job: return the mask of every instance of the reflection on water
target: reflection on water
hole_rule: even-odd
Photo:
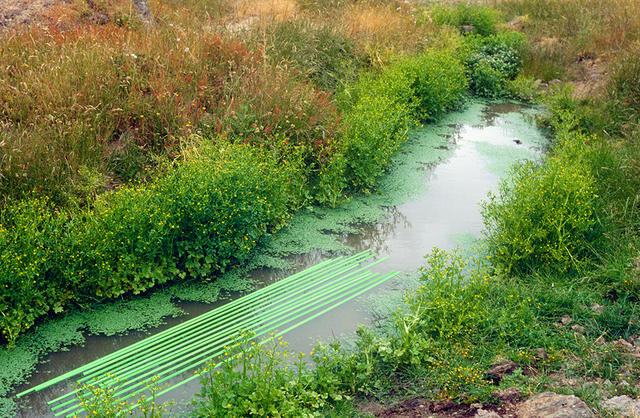
[[[480,235],[482,227],[479,203],[485,198],[487,192],[495,188],[499,178],[509,164],[520,158],[536,156],[543,141],[541,134],[527,124],[523,118],[513,114],[524,109],[521,105],[503,103],[487,105],[482,114],[482,126],[455,124],[447,134],[448,145],[452,150],[451,156],[436,166],[417,167],[424,172],[424,181],[427,186],[426,192],[414,200],[398,206],[386,208],[387,217],[383,223],[355,225],[361,233],[341,236],[342,242],[358,250],[372,248],[374,252],[390,258],[373,269],[382,273],[394,270],[413,272],[422,264],[424,255],[434,246],[447,249],[457,246],[455,237],[464,234]],[[370,322],[372,318],[367,296],[380,291],[401,291],[404,287],[401,280],[392,281],[362,297],[341,306],[290,332],[286,337],[294,350],[308,351],[318,339],[326,340],[347,333],[352,333],[359,324]],[[19,390],[46,380],[128,345],[145,337],[145,333],[133,333],[127,336],[113,337],[89,337],[84,347],[74,347],[69,351],[49,355],[47,363],[40,366],[29,384]],[[291,261],[294,268],[289,271],[266,269],[254,272],[252,276],[260,286],[265,286],[291,274],[329,258],[332,254],[317,251],[293,257]],[[32,395],[21,401],[21,416],[36,417],[51,415],[45,402],[68,391],[68,384],[59,384],[49,389]],[[190,316],[168,319],[167,324],[152,331],[157,332],[212,309],[213,304],[188,303],[180,305]],[[175,399],[190,399],[199,389],[198,383],[194,382],[170,394]],[[523,132],[518,138],[520,145],[514,142],[514,132]],[[434,151],[424,147],[425,154]]]

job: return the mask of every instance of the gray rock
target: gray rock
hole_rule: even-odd
[[[640,399],[633,399],[625,395],[623,396],[617,396],[602,402],[602,407],[607,410],[611,412],[617,414],[615,416],[636,418],[640,417]]]
[[[585,328],[582,326],[576,324],[571,326],[571,329],[576,331],[580,333],[584,333],[585,332]]]
[[[461,27],[461,31],[464,33],[470,33],[474,31],[475,30],[475,26],[473,25],[464,25],[462,26]]]
[[[551,392],[544,392],[533,397],[523,403],[518,407],[517,414],[518,418],[573,418],[592,417],[593,415],[586,404],[577,397],[570,395],[561,395]]]
[[[592,310],[597,313],[602,313],[604,309],[605,308],[597,303],[594,303],[590,306],[591,310]]]
[[[487,373],[490,378],[495,382],[498,382],[506,375],[512,374],[518,366],[515,362],[508,360],[502,360],[494,365]]]
[[[501,415],[500,415],[494,411],[488,411],[483,409],[479,409],[474,416],[474,418],[501,418]]]

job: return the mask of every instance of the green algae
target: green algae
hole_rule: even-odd
[[[535,159],[536,153],[530,149],[522,146],[499,145],[482,142],[475,142],[475,149],[485,158],[487,170],[498,177],[504,178],[513,164],[519,161]]]

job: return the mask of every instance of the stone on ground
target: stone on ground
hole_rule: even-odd
[[[592,417],[593,415],[588,406],[580,399],[572,395],[562,395],[551,392],[545,392],[532,397],[520,405],[517,411],[518,418],[573,418]]]

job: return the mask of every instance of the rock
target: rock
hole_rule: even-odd
[[[562,317],[561,320],[562,325],[569,325],[572,321],[572,317],[568,315],[566,315]],[[550,81],[550,85],[553,81],[553,79],[551,83]]]
[[[517,16],[515,17],[504,25],[504,26],[510,30],[520,31],[524,29],[524,27],[528,21],[528,16],[526,15],[524,16]]]
[[[625,395],[623,396],[617,396],[602,402],[601,406],[605,409],[621,417],[640,417],[640,399],[633,399]]]
[[[580,333],[584,333],[585,332],[585,328],[582,326],[575,324],[572,327],[571,325],[571,329],[576,331]]]
[[[504,376],[512,373],[519,366],[515,362],[507,360],[503,360],[503,361],[493,366],[486,374],[496,383],[500,381]]]
[[[479,409],[474,416],[476,418],[501,418],[501,415],[500,415],[494,411],[488,411],[483,409]]]
[[[520,400],[522,397],[522,391],[517,387],[512,387],[499,391],[492,392],[492,396],[502,403],[511,403]]]
[[[538,361],[544,360],[548,358],[548,354],[544,348],[537,348],[535,352],[535,356]]]
[[[461,31],[464,33],[470,33],[474,31],[475,30],[475,26],[473,25],[462,25],[461,27]]]
[[[572,395],[561,395],[551,392],[544,392],[533,397],[523,403],[518,407],[517,414],[518,418],[571,418],[592,417],[593,415],[586,404],[578,398]]]

